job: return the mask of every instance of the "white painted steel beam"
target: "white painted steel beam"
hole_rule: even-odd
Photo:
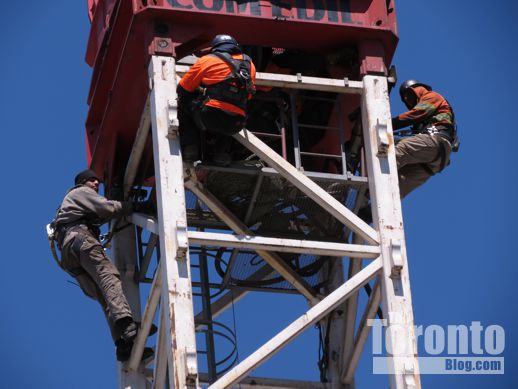
[[[130,218],[132,223],[146,230],[151,232],[156,235],[160,234],[159,233],[159,226],[155,218],[151,216],[145,214],[139,213],[133,213]]]
[[[343,344],[345,321],[345,308],[350,297],[339,305],[322,320],[318,324],[320,327],[321,335],[324,341],[323,350],[328,355],[322,355],[323,358],[327,357],[327,361],[325,375],[331,389],[343,389],[341,384],[340,377],[341,372],[340,357],[343,353]],[[326,296],[344,284],[345,280],[344,273],[344,262],[342,258],[332,258],[332,260],[326,262],[324,267],[319,277],[326,277],[320,280],[325,282],[325,286],[323,291]]]
[[[186,181],[185,186],[190,190],[230,228],[235,232],[240,234],[253,236],[253,232],[242,222],[236,217],[215,197],[199,183],[192,180]],[[317,303],[319,300],[315,295],[315,293],[311,286],[299,275],[284,262],[279,256],[274,253],[263,250],[255,250],[259,255],[288,282],[292,285],[313,304]]]
[[[148,241],[146,245],[146,249],[140,264],[139,273],[139,282],[145,279],[150,264],[152,259],[152,256],[158,242],[158,235],[151,233]]]
[[[134,342],[130,358],[128,362],[128,370],[132,370],[134,371],[139,367],[140,362],[147,338],[149,334],[160,298],[162,284],[161,277],[161,272],[157,271],[153,280],[142,319],[137,337]]]
[[[141,321],[141,313],[140,290],[139,285],[135,280],[135,271],[137,267],[136,242],[135,229],[133,225],[130,225],[114,234],[112,241],[112,246],[111,250],[114,261],[120,273],[124,294],[131,308],[133,318],[136,322]],[[145,375],[139,370],[128,371],[127,364],[118,362],[119,389],[138,389],[142,388],[146,380]]]
[[[345,301],[349,296],[360,288],[379,272],[382,267],[381,260],[378,258],[372,262],[354,277],[330,294],[266,343],[210,386],[209,389],[221,389],[228,388],[237,383],[251,371],[271,357],[282,348],[305,330],[313,325],[320,320]]]
[[[153,375],[153,382],[152,389],[164,389],[166,383],[168,363],[167,356],[167,350],[172,347],[167,343],[166,328],[164,317],[164,312],[161,308],[159,315],[159,329],[157,337],[155,352]]]
[[[343,350],[341,357],[341,368],[340,381],[343,381],[345,368],[349,363],[353,350],[355,338],[356,322],[358,307],[358,297],[359,293],[357,292],[352,295],[348,300],[346,304],[345,318],[344,341],[342,350]],[[348,278],[352,277],[360,271],[362,267],[362,260],[357,258],[351,258],[349,263]],[[362,239],[356,234],[353,234],[352,238],[352,242],[356,244],[362,243]]]
[[[362,118],[365,149],[374,224],[379,232],[383,264],[381,292],[384,317],[387,321],[386,339],[392,350],[397,349],[397,354],[388,355],[389,371],[395,373],[389,375],[391,389],[417,389],[421,388],[419,371],[410,286],[398,181],[398,177],[391,120],[387,82],[385,77],[368,75],[364,77],[364,92],[362,96]]]
[[[186,234],[187,229],[183,171],[183,165],[179,139],[175,134],[177,121],[176,83],[175,60],[170,57],[152,56],[149,67],[149,75],[152,87],[150,98],[150,105],[158,216],[158,232],[160,243],[160,269],[162,276],[161,310],[163,310],[168,361],[169,381],[170,386],[179,389],[190,387],[199,388],[194,325],[190,262]]]
[[[331,242],[290,239],[243,235],[234,235],[222,233],[217,233],[194,231],[188,231],[189,244],[194,244],[235,248],[246,248],[254,250],[263,250],[281,252],[287,252],[314,255],[342,257],[346,256],[358,258],[377,258],[380,254],[380,247],[362,245],[346,244]]]
[[[254,250],[261,250],[331,256],[341,257],[368,258],[375,258],[379,256],[380,252],[379,247],[356,244],[346,244],[331,242],[290,239],[263,237],[251,235],[234,235],[222,233],[215,233],[195,231],[190,231],[187,233],[190,244],[209,245],[234,248],[248,248]],[[132,221],[133,223],[151,232],[156,233],[157,229],[156,222],[152,217],[141,214],[132,214]]]
[[[379,243],[378,233],[343,204],[337,200],[317,184],[284,159],[267,145],[249,131],[245,129],[234,135],[234,138],[266,162],[297,188],[309,197],[338,220],[363,238],[368,242],[375,245]]]
[[[353,81],[345,78],[341,79],[334,79],[314,77],[299,75],[288,75],[271,73],[257,72],[256,75],[256,86],[267,86],[291,89],[316,90],[326,92],[330,92],[348,94],[362,94],[363,84],[361,81]],[[190,67],[179,64],[176,68],[179,75],[185,74]]]
[[[381,300],[380,285],[379,280],[375,285],[373,289],[366,308],[359,325],[357,334],[354,342],[354,346],[343,371],[344,373],[342,379],[345,384],[352,384],[354,381],[354,374],[357,367],[371,328],[370,323],[375,317]]]
[[[146,143],[150,131],[150,124],[149,97],[148,97],[140,120],[140,124],[136,134],[136,136],[126,168],[123,183],[123,188],[124,198],[127,198],[130,189],[134,182]]]
[[[331,389],[330,385],[325,383],[309,381],[303,381],[273,378],[253,377],[247,377],[241,380],[237,386],[238,389]],[[201,383],[208,384],[207,374],[200,374]]]

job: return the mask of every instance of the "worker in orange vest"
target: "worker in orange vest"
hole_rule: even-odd
[[[449,163],[451,152],[458,149],[455,121],[453,110],[447,100],[428,85],[414,80],[407,80],[400,86],[400,97],[409,110],[393,118],[392,125],[395,131],[408,126],[412,126],[411,135],[400,140],[395,147],[399,178],[400,194],[402,198],[425,182],[432,176],[442,171]]]
[[[205,144],[213,146],[206,153],[211,154],[213,162],[220,165],[227,165],[231,162],[230,151],[231,140],[230,136],[240,131],[245,125],[246,118],[247,102],[255,92],[255,79],[256,69],[250,57],[243,53],[237,41],[229,35],[218,35],[212,40],[210,54],[201,57],[188,71],[180,81],[177,88],[179,107],[178,115],[180,126],[180,134],[183,160],[189,162],[198,160],[201,156],[202,131],[212,141]]]

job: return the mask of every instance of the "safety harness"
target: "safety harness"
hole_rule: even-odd
[[[49,241],[50,249],[54,260],[59,267],[75,278],[86,271],[81,267],[70,269],[65,269],[62,264],[57,254],[57,249],[62,250],[63,248],[63,243],[67,233],[73,229],[89,230],[95,236],[100,236],[100,227],[94,219],[94,216],[90,217],[87,216],[72,222],[65,224],[60,224],[56,222],[57,216],[61,208],[58,207],[55,218],[50,223],[46,225],[47,236]],[[74,239],[74,244],[73,249],[79,252],[81,241],[78,239]]]
[[[243,59],[234,59],[229,53],[223,52],[214,52],[210,54],[222,60],[230,66],[231,72],[225,79],[220,82],[205,86],[205,98],[213,99],[232,104],[244,110],[246,109],[246,105],[249,95],[254,93],[254,91],[251,74],[251,59],[245,54],[243,54]]]
[[[57,254],[57,249],[62,250],[63,248],[63,243],[67,233],[74,229],[81,230],[88,230],[96,236],[99,236],[99,227],[84,219],[81,219],[65,225],[60,225],[56,223],[56,219],[53,219],[46,227],[50,247],[53,258],[57,265],[66,272],[70,274],[71,276],[76,277],[86,272],[82,267],[70,268],[65,269],[60,260]],[[72,245],[72,249],[77,253],[79,253],[82,242],[80,239],[75,239]],[[82,234],[79,230],[78,234]]]
[[[450,128],[437,127],[429,122],[422,123],[412,132],[417,133],[422,133],[434,136],[439,136],[449,141],[452,152],[458,152],[460,145],[460,141],[457,134],[457,128],[454,111],[450,103],[446,100],[447,103],[451,111],[451,118],[452,124]],[[439,160],[441,161],[439,169],[437,173],[440,173],[450,163],[447,159],[447,151],[444,142],[440,142],[437,158],[433,162]],[[436,174],[427,163],[421,163],[420,166],[431,176]]]

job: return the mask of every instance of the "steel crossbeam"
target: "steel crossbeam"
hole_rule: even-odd
[[[245,128],[233,137],[266,162],[277,171],[292,184],[318,204],[329,213],[353,231],[372,244],[378,244],[379,240],[377,232],[345,206],[333,197],[312,180],[307,177],[279,155],[267,145]]]
[[[247,235],[233,235],[225,233],[218,233],[194,231],[188,231],[187,236],[190,244],[195,244],[205,246],[213,246],[235,248],[246,248],[254,250],[260,250],[318,255],[326,256],[362,258],[375,258],[379,256],[380,252],[380,247],[357,244],[346,244],[329,242],[275,238]],[[139,214],[133,214],[132,219],[133,223],[154,233],[157,231],[157,225],[153,218]]]
[[[244,377],[251,371],[271,357],[283,347],[294,339],[294,338],[317,322],[346,300],[350,295],[356,291],[366,283],[382,269],[382,263],[380,259],[376,259],[344,284],[334,291],[275,336],[210,386],[209,389],[222,389],[230,387]]]
[[[253,232],[242,222],[236,217],[212,194],[199,183],[191,179],[184,184],[190,190],[230,228],[236,233],[246,235],[252,236]],[[291,284],[313,304],[319,301],[313,288],[299,275],[284,262],[277,254],[263,250],[255,251],[274,269],[287,281]]]
[[[290,89],[317,90],[317,91],[354,94],[361,94],[363,89],[363,83],[360,81],[354,81],[346,79],[334,79],[314,77],[304,76],[300,74],[296,75],[289,75],[272,73],[256,72],[256,85],[261,86],[266,86]],[[178,65],[176,68],[179,75],[185,74],[190,67],[183,65]]]
[[[265,237],[245,235],[235,235],[205,232],[190,231],[188,234],[189,242],[193,244],[206,245],[235,248],[246,248],[256,250],[262,250],[306,254],[324,256],[364,258],[375,258],[379,256],[380,252],[379,247],[374,246],[345,244],[329,242],[314,241]]]
[[[151,121],[149,105],[149,96],[142,112],[140,123],[126,168],[123,183],[124,198],[127,198],[129,192],[134,182],[136,175],[150,131]]]

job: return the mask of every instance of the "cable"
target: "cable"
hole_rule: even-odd
[[[236,352],[237,356],[236,357],[238,365],[240,362],[239,352],[238,341],[237,333],[236,318],[235,310],[234,301],[233,289],[231,287],[230,291],[232,300],[232,307],[233,323],[234,335],[236,343]],[[241,389],[241,384],[239,383],[238,385],[240,389]]]
[[[319,359],[317,364],[320,372],[320,380],[323,384],[328,382],[326,374],[329,364],[329,346],[331,318],[332,312],[328,315],[325,333],[325,337],[322,339],[322,330],[321,325],[318,325],[319,335],[319,350],[318,348],[319,353],[318,357]]]

